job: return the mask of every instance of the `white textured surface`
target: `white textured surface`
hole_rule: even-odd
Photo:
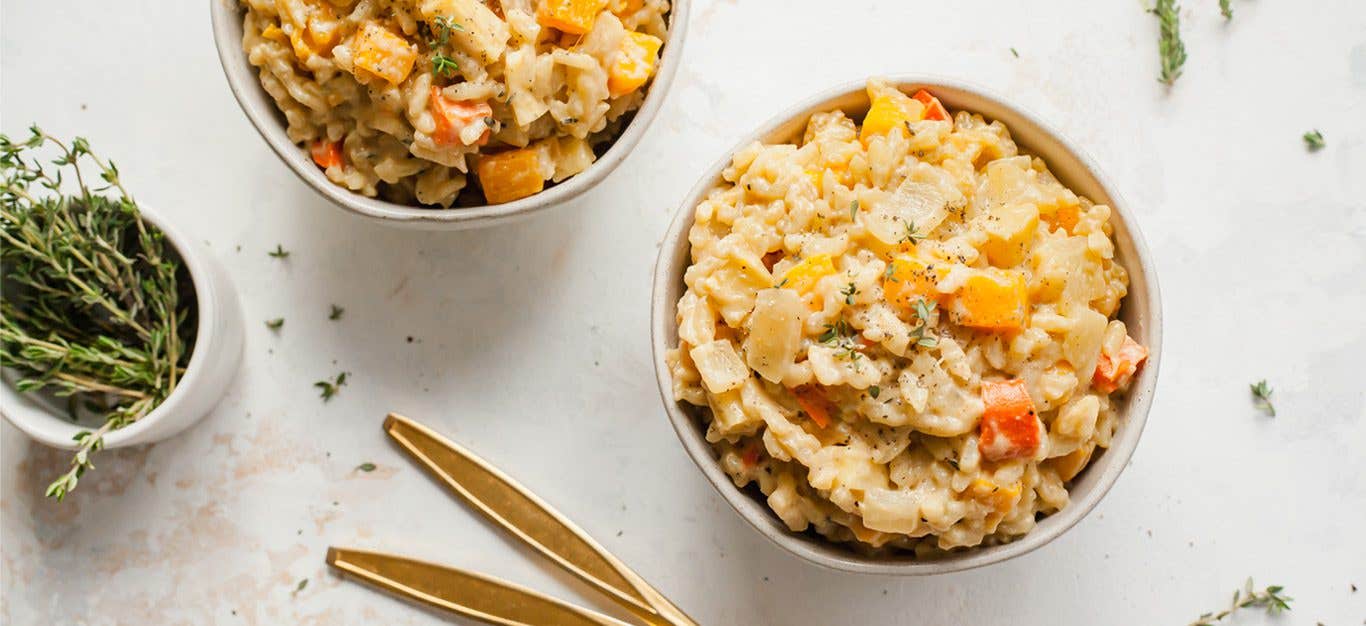
[[[81,133],[119,162],[132,191],[208,242],[226,263],[241,293],[249,330],[244,365],[233,390],[215,413],[176,440],[102,455],[91,478],[64,504],[42,501],[41,488],[66,460],[4,426],[0,510],[0,622],[7,624],[430,624],[441,619],[326,573],[322,559],[328,543],[397,551],[499,575],[587,605],[597,600],[457,505],[385,441],[378,427],[386,410],[405,412],[464,442],[544,496],[701,621],[711,624],[954,623],[1181,624],[1222,603],[1245,577],[1283,584],[1296,599],[1294,612],[1275,624],[1358,624],[1366,614],[1366,564],[1366,394],[1361,365],[1366,339],[1366,10],[1354,0],[1287,2],[1233,0],[1237,16],[1225,26],[1213,0],[1190,1],[1184,15],[1190,63],[1170,94],[1156,83],[1155,23],[1140,1],[1047,3],[698,1],[684,65],[659,121],[609,181],[576,202],[526,222],[488,231],[428,234],[384,229],[341,214],[294,178],[250,128],[226,89],[211,43],[205,2],[107,3],[11,0],[0,6],[0,128],[17,136],[32,119],[61,136]],[[697,175],[741,134],[787,104],[832,84],[897,71],[928,71],[972,80],[1012,97],[1088,148],[1130,199],[1156,259],[1167,305],[1166,356],[1154,413],[1132,465],[1097,511],[1062,539],[1024,558],[984,570],[926,579],[865,577],[825,572],[778,551],[740,521],[692,468],[663,418],[650,369],[647,332],[648,274],[669,215]],[[1246,384],[1264,376],[1275,386],[1280,418],[1264,418],[1250,404]],[[344,369],[353,381],[330,403],[321,403],[310,383]],[[1329,146],[1309,155],[1298,137],[1312,126],[1323,130]],[[277,242],[294,252],[284,263],[265,256]],[[347,308],[341,322],[326,320],[331,302]],[[286,317],[279,336],[261,322]],[[352,470],[367,460],[380,467],[369,475]]]

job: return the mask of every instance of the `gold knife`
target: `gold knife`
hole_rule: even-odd
[[[548,624],[571,626],[629,626],[625,622],[551,598],[532,590],[480,574],[386,554],[330,547],[326,561],[344,573],[396,594],[493,624],[505,626],[540,626]]]
[[[461,446],[442,437],[428,428],[398,414],[390,414],[384,422],[384,429],[389,435],[467,503],[563,568],[601,592],[648,624],[664,626],[696,626],[695,622],[579,528],[514,480]]]

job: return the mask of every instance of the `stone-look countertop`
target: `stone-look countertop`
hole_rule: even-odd
[[[1172,91],[1157,83],[1156,23],[1142,1],[1053,3],[698,0],[682,66],[667,103],[633,155],[601,186],[566,206],[513,225],[474,232],[428,233],[393,230],[344,215],[296,179],[272,154],[243,116],[221,77],[205,1],[95,2],[12,0],[0,6],[0,128],[20,136],[32,120],[61,137],[80,134],[119,163],[133,194],[209,245],[227,266],[241,294],[248,332],[241,372],[217,411],[172,441],[98,455],[97,468],[62,505],[40,494],[68,459],[3,426],[0,622],[7,624],[437,624],[444,619],[330,574],[322,561],[329,543],[393,551],[494,574],[591,607],[604,602],[460,506],[385,440],[379,425],[388,410],[415,416],[484,455],[563,511],[700,621],[709,624],[1182,624],[1224,604],[1245,578],[1287,586],[1295,611],[1279,620],[1248,614],[1238,624],[1360,624],[1366,615],[1366,581],[1366,372],[1366,7],[1354,0],[1231,0],[1237,15],[1225,24],[1214,0],[1187,0],[1182,19],[1191,61]],[[1132,464],[1097,510],[1067,535],[1030,555],[985,569],[929,578],[871,577],[825,571],[778,550],[735,515],[692,466],[664,418],[652,373],[647,322],[651,270],[666,223],[699,174],[745,133],[782,108],[831,85],[894,72],[931,72],[987,85],[1040,115],[1089,150],[1127,197],[1155,257],[1165,301],[1165,355],[1156,403]],[[1263,377],[1274,386],[1278,418],[1254,409],[1247,384]],[[337,397],[323,404],[311,383],[345,369],[353,376]],[[1328,147],[1309,154],[1299,136],[1313,127],[1323,130]],[[293,253],[283,262],[266,255],[278,242]],[[277,316],[287,321],[277,335],[262,323]],[[332,303],[346,308],[341,321],[327,321]]]

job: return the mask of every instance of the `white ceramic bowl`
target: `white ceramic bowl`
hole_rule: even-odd
[[[310,156],[286,136],[284,118],[260,83],[257,69],[250,64],[242,47],[243,25],[238,0],[209,0],[215,44],[230,88],[248,118],[275,153],[299,178],[342,209],[384,224],[426,230],[454,230],[483,227],[514,220],[575,198],[605,179],[637,144],[661,107],[680,63],[687,30],[690,0],[673,0],[669,17],[669,35],[655,76],[647,87],[647,95],[631,121],[603,155],[585,171],[532,196],[508,203],[443,209],[401,204],[364,196],[332,183],[312,161]]]
[[[177,434],[208,414],[223,395],[236,374],[242,350],[244,334],[242,316],[236,293],[225,271],[216,259],[200,244],[143,206],[143,218],[162,231],[182,259],[194,286],[198,319],[195,343],[184,377],[165,401],[138,421],[105,436],[105,448],[113,448],[156,442]],[[20,393],[7,382],[0,384],[0,413],[12,424],[37,441],[54,448],[73,449],[78,446],[73,438],[80,432],[89,429],[72,423],[61,410],[33,395]]]
[[[866,555],[812,533],[791,533],[770,509],[756,488],[737,489],[718,463],[697,408],[673,399],[671,377],[664,357],[667,350],[677,347],[676,303],[685,290],[683,275],[691,259],[688,237],[697,204],[722,181],[721,174],[735,152],[752,141],[787,142],[799,139],[811,113],[839,109],[860,120],[869,108],[864,82],[834,88],[795,106],[767,122],[718,159],[683,201],[662,243],[653,281],[651,332],[657,381],[669,419],[690,457],[725,500],[755,529],[784,549],[808,561],[834,569],[860,573],[910,575],[938,574],[980,567],[1023,555],[1057,538],[1091,511],[1116,481],[1137,446],[1153,398],[1161,354],[1161,306],[1156,275],[1147,250],[1126,203],[1089,157],[1031,114],[982,89],[954,80],[916,75],[892,77],[891,81],[909,94],[920,88],[928,89],[952,110],[964,109],[1007,124],[1017,144],[1045,160],[1056,177],[1075,192],[1112,207],[1116,257],[1130,271],[1130,289],[1119,315],[1137,341],[1149,347],[1151,355],[1126,396],[1119,399],[1120,423],[1110,448],[1097,456],[1070,486],[1071,503],[1063,510],[1042,519],[1032,532],[1008,544],[957,551],[929,561],[904,554]]]

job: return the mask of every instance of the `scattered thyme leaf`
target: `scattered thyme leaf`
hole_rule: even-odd
[[[283,249],[282,245],[278,244],[277,245],[276,249],[268,252],[268,255],[273,258],[282,259],[288,258],[290,255],[290,251]]]
[[[455,76],[459,71],[459,65],[453,58],[441,53],[436,53],[431,56],[432,73],[437,75],[449,77]]]
[[[1220,11],[1223,17],[1227,20],[1231,20],[1233,13],[1231,6],[1231,0],[1219,0]]]
[[[341,319],[341,318],[344,313],[345,309],[335,304],[331,304],[328,319],[334,321]]]
[[[841,289],[840,293],[845,296],[846,305],[853,305],[855,298],[860,292],[855,283],[851,282]]]
[[[1009,49],[1013,56],[1018,59],[1020,56],[1018,52],[1015,47],[1010,47]]]
[[[880,394],[880,387],[876,385],[869,387],[869,394],[873,399],[877,399]]]
[[[1321,149],[1325,146],[1325,139],[1323,135],[1317,128],[1308,132],[1304,133],[1303,138],[1307,149],[1311,152],[1317,151]]]
[[[789,278],[785,277],[778,283],[774,286],[775,289],[779,288],[783,288],[787,283]]]
[[[1180,34],[1180,9],[1175,0],[1157,0],[1156,5],[1149,11],[1159,19],[1159,51],[1161,67],[1159,81],[1170,87],[1182,74],[1182,68],[1188,57]]]
[[[916,227],[913,221],[907,221],[903,219],[903,223],[905,226],[905,233],[901,241],[906,242],[914,243],[920,240],[926,239],[927,235],[919,232]]]
[[[276,319],[267,320],[265,323],[266,327],[273,331],[277,331],[281,329],[284,323],[284,318],[274,318]]]
[[[347,372],[340,372],[333,381],[323,380],[315,382],[313,386],[320,389],[320,396],[325,402],[331,399],[338,392],[340,387],[346,385]]]
[[[1213,626],[1241,608],[1258,607],[1265,608],[1266,612],[1272,615],[1291,610],[1289,603],[1294,599],[1282,594],[1284,587],[1277,585],[1268,586],[1262,591],[1254,591],[1253,582],[1249,577],[1242,589],[1236,590],[1229,608],[1216,612],[1208,612],[1191,622],[1188,626]]]
[[[308,578],[304,578],[299,581],[296,586],[294,593],[299,593],[307,587],[309,580]]]
[[[932,348],[937,346],[937,338],[929,332],[932,313],[937,309],[937,303],[920,298],[913,303],[913,309],[919,321],[918,325],[913,329],[911,338],[917,346]]]
[[[1273,393],[1273,389],[1268,385],[1267,381],[1264,379],[1249,385],[1251,393],[1254,399],[1255,406],[1267,412],[1270,417],[1276,417],[1276,411],[1271,401],[1271,397]]]
[[[858,199],[854,199],[850,205],[850,220],[855,222],[858,211],[860,207]]]
[[[863,356],[859,349],[860,345],[855,336],[856,332],[845,320],[841,319],[834,323],[825,325],[825,331],[818,337],[818,341],[838,349],[836,356],[856,361]]]
[[[377,467],[374,463],[369,462],[365,462],[357,466],[356,470],[363,472],[369,473],[374,471]]]

